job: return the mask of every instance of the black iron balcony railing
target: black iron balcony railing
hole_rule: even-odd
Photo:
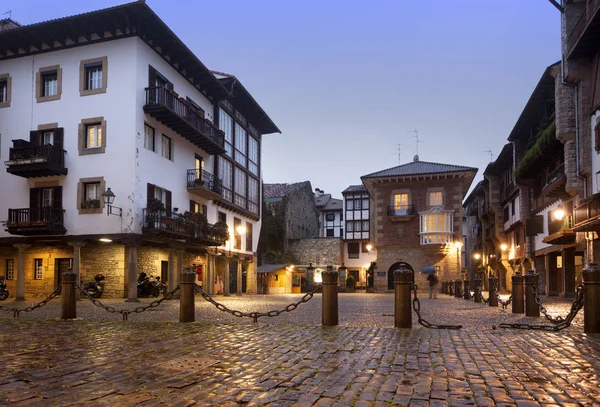
[[[4,164],[8,167],[7,171],[12,174],[27,177],[59,175],[67,174],[67,170],[65,167],[65,150],[61,149],[49,144],[41,146],[14,147],[9,149],[9,159]]]
[[[42,208],[30,208],[8,209],[8,219],[6,223],[7,231],[12,234],[22,235],[45,234],[60,234],[65,233],[64,224],[64,209],[58,209],[50,207]]]
[[[388,215],[391,216],[412,216],[414,213],[414,205],[397,205],[393,206],[389,206],[388,209]]]
[[[595,194],[582,203],[574,209],[574,223],[575,227],[581,226],[589,222],[600,218],[600,194]]]
[[[145,89],[146,95],[146,103],[143,110],[183,136],[198,147],[202,148],[212,154],[219,154],[225,152],[224,145],[224,133],[219,130],[213,123],[203,117],[186,101],[178,97],[174,92],[163,87],[149,87]]]
[[[143,210],[143,215],[144,221],[143,230],[151,234],[156,234],[175,235],[183,237],[191,237],[191,233],[186,226],[185,221],[181,215],[174,215],[169,211],[150,212],[145,207]]]
[[[573,221],[573,217],[571,216],[565,216],[563,219],[559,220],[554,220],[548,223],[548,235],[551,235],[558,232],[565,230],[570,230],[574,227]]]
[[[187,169],[187,188],[195,188],[200,187],[212,191],[218,195],[222,195],[222,181],[218,178],[204,170],[198,169]]]

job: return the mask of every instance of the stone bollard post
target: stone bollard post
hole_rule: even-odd
[[[395,313],[394,324],[395,328],[412,328],[412,317],[411,298],[412,282],[413,276],[411,270],[404,268],[394,271],[395,304]]]
[[[448,286],[448,295],[453,296],[454,294],[454,283],[453,281],[449,281],[447,282]]]
[[[322,326],[334,326],[338,325],[338,288],[337,284],[338,278],[338,273],[328,266],[327,270],[322,273]]]
[[[586,269],[582,270],[583,284],[585,289],[584,300],[584,333],[600,333],[600,269],[597,268],[597,263],[591,262]]]
[[[525,284],[525,310],[526,316],[531,317],[539,317],[540,313],[539,306],[536,301],[536,297],[533,291],[533,286],[538,287],[539,276],[532,270],[524,276]]]
[[[72,319],[76,318],[76,295],[75,288],[77,276],[77,273],[73,272],[72,269],[68,269],[62,276],[61,296],[61,300],[62,310],[61,319]]]
[[[469,283],[469,280],[464,280],[463,283],[463,297],[465,300],[469,300],[471,299]]]
[[[521,275],[515,275],[511,277],[512,281],[512,313],[525,313],[524,294],[524,277]]]
[[[454,283],[454,294],[455,298],[461,298],[461,284],[462,286],[461,280],[455,280]]]
[[[180,284],[180,307],[179,322],[195,322],[195,282],[196,274],[190,270],[192,269],[188,267],[181,273]]]
[[[474,302],[477,303],[481,303],[482,301],[482,297],[480,292],[481,286],[481,281],[479,278],[475,278],[474,281],[475,294],[474,295]]]
[[[497,286],[496,287],[497,281],[497,280],[494,276],[490,276],[488,280],[489,288],[489,294],[488,305],[491,307],[497,307],[498,305],[498,298],[496,294]]]

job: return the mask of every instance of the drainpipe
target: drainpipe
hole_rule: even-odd
[[[575,108],[575,131],[576,153],[576,176],[583,180],[583,198],[587,198],[587,179],[581,175],[579,146],[580,142],[579,119],[579,85],[570,83],[566,80],[565,65],[566,26],[565,9],[565,0],[561,0],[561,4],[562,8],[561,13],[561,83],[569,87],[574,88],[575,92],[574,100]]]

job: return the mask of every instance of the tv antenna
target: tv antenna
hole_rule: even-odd
[[[493,162],[493,153],[491,149],[487,149],[489,150],[484,150],[483,152],[490,154],[490,162]]]
[[[406,132],[411,133],[415,133],[414,137],[416,138],[416,154],[418,157],[418,144],[420,143],[419,139],[418,130],[416,129],[414,130],[410,130]]]
[[[398,158],[398,163],[400,166],[401,162],[401,154],[402,144],[398,143],[397,145],[397,149],[398,153],[397,152]]]
[[[8,10],[8,11],[2,14],[3,15],[7,15],[8,13],[8,18],[11,19],[12,15],[12,10]]]

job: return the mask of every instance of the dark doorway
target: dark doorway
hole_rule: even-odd
[[[394,290],[394,271],[399,269],[402,268],[406,268],[413,272],[413,284],[414,282],[414,271],[413,267],[409,264],[405,262],[397,262],[392,265],[388,270],[388,289],[390,290]]]
[[[352,276],[354,280],[354,287],[357,288],[364,288],[364,284],[360,284],[359,275],[359,270],[350,270],[349,272],[349,276]]]
[[[168,277],[169,265],[168,261],[163,261],[165,260],[161,261],[161,271],[160,278],[161,276],[161,281],[165,283],[168,281]]]
[[[242,293],[246,293],[247,285],[247,266],[243,264],[242,265]]]
[[[61,285],[62,281],[62,274],[73,267],[73,258],[56,258],[55,261],[55,272],[54,285],[54,289],[57,289]]]
[[[229,264],[229,292],[232,293],[236,293],[237,291],[237,272],[238,262],[236,261],[231,261]]]

